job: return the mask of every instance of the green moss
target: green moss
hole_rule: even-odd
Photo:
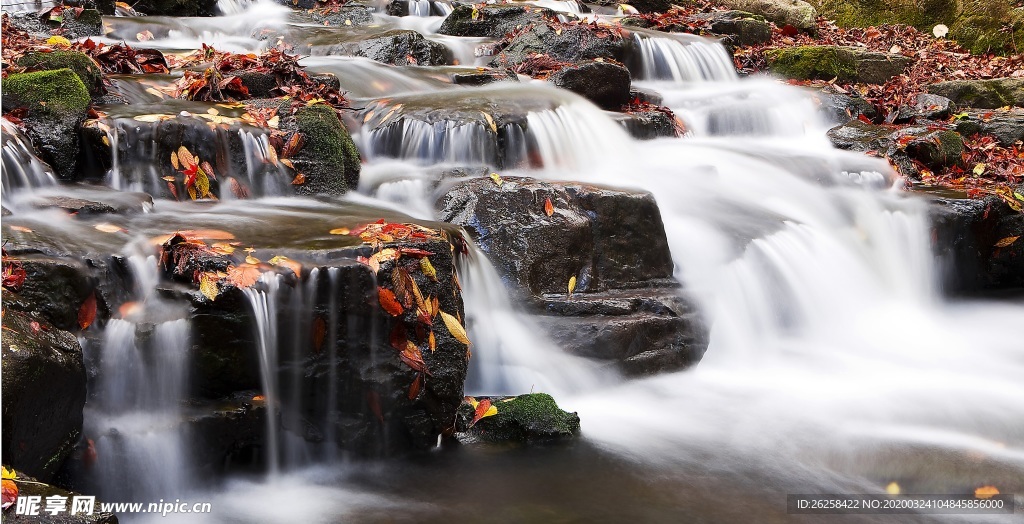
[[[80,78],[70,69],[61,69],[9,75],[2,83],[4,101],[3,105],[8,108],[25,107],[29,109],[29,114],[39,116],[52,116],[60,118],[83,116],[91,101],[88,90]]]
[[[340,194],[357,186],[361,167],[359,153],[351,137],[331,107],[323,104],[316,104],[301,108],[295,114],[297,128],[304,136],[305,144],[296,159],[307,178],[307,183],[300,187],[300,192],[311,193],[325,193]]]
[[[25,68],[30,71],[39,71],[54,70],[66,68],[72,70],[81,80],[93,94],[103,94],[102,73],[100,69],[92,59],[83,53],[75,51],[54,51],[49,53],[37,52],[28,53],[17,61],[17,65]]]
[[[765,53],[772,72],[787,78],[803,80],[818,79],[828,80],[834,78],[844,82],[853,81],[857,78],[856,62],[839,48],[830,46],[801,46],[796,47],[770,50]]]
[[[467,428],[467,433],[482,440],[492,442],[525,442],[541,440],[555,440],[576,436],[580,430],[580,421],[577,415],[560,409],[554,399],[548,394],[536,393],[507,398],[491,398],[497,414],[481,419],[471,428]],[[460,408],[460,417],[465,423],[472,419],[473,407],[465,402]]]

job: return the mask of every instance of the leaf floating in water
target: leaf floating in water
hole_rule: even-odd
[[[111,233],[126,232],[126,230],[118,226],[108,223],[103,223],[93,226],[99,231],[107,233]]]
[[[226,255],[230,255],[235,252],[235,247],[229,243],[217,242],[210,245],[211,249],[216,253]]]
[[[554,207],[552,202],[550,198],[546,198],[544,204],[544,211],[546,215],[550,217],[554,214]]]
[[[23,226],[19,226],[15,225],[16,226],[10,226],[10,229],[14,231],[26,233],[31,233],[34,231],[31,229]]]
[[[892,495],[898,495],[901,493],[901,489],[899,485],[895,482],[891,482],[885,487],[887,494]]]
[[[568,293],[571,297],[576,287],[577,281],[575,275],[570,277],[568,284]]]
[[[219,293],[218,283],[219,279],[218,274],[210,272],[206,272],[201,275],[199,285],[199,291],[211,301],[215,301]]]
[[[152,32],[148,30],[143,31],[136,34],[136,39],[141,42],[152,40],[155,38]]]
[[[1015,243],[1020,237],[1018,236],[1012,236],[1001,239],[995,243],[995,247],[1000,248],[1007,247]]]
[[[1000,494],[1000,492],[995,486],[987,485],[975,489],[974,493],[976,498],[983,499],[987,499]]]
[[[455,317],[443,311],[439,311],[440,314],[445,325],[454,338],[466,345],[470,345],[470,341],[464,328],[459,320]]]
[[[258,265],[261,261],[257,258],[251,255],[247,255],[244,261],[248,264],[254,265]]]
[[[404,310],[402,306],[397,299],[394,292],[386,288],[379,287],[378,293],[379,297],[379,301],[383,309],[392,316],[398,316],[402,314]]]
[[[272,265],[288,268],[290,270],[298,277],[301,277],[302,264],[298,262],[290,259],[284,256],[279,255],[271,258],[268,262]]]
[[[350,233],[350,229],[345,227],[341,227],[343,228],[336,228],[329,231],[329,234],[334,235],[347,235]]]
[[[78,317],[78,323],[80,328],[84,330],[88,328],[94,321],[97,313],[97,300],[95,292],[91,292],[86,298],[79,308]]]

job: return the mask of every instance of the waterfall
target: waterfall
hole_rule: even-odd
[[[5,118],[0,120],[0,130],[2,130],[2,170],[2,191],[4,202],[8,203],[9,195],[17,191],[52,186],[58,184],[56,178],[50,167],[37,157],[30,140],[12,123]]]
[[[100,364],[96,390],[87,407],[85,434],[94,440],[97,460],[91,472],[101,495],[109,500],[129,500],[148,501],[173,498],[189,490],[191,470],[185,443],[186,430],[183,424],[182,402],[186,397],[191,326],[187,319],[159,320],[170,312],[182,314],[175,305],[161,302],[152,295],[151,285],[155,285],[156,258],[132,254],[129,260],[137,290],[135,297],[140,303],[128,319],[112,318],[105,327],[99,346],[87,343],[86,348]]]
[[[631,62],[631,71],[636,78],[642,80],[664,79],[679,82],[722,81],[736,80],[737,76],[732,60],[721,44],[698,37],[687,38],[683,36],[653,36],[653,32],[637,32],[633,36],[638,52]]]
[[[277,293],[280,283],[277,274],[265,274],[259,279],[260,288],[252,287],[242,290],[252,309],[259,360],[262,391],[266,413],[266,458],[270,475],[275,477],[280,470],[280,424],[278,418],[280,403],[278,387],[278,376],[277,299]]]

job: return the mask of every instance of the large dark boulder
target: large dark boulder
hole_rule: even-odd
[[[549,79],[555,86],[572,91],[588,99],[603,109],[617,110],[630,101],[630,73],[624,66],[604,61],[589,61],[565,67],[551,75]]]
[[[382,63],[394,65],[411,65],[434,66],[451,64],[453,57],[451,51],[442,44],[427,39],[417,31],[397,29],[373,35],[361,40],[335,45],[329,47],[329,54],[336,54],[365,57]],[[314,54],[319,53],[323,49],[313,48]]]
[[[970,111],[956,121],[956,130],[965,136],[969,136],[980,133],[994,136],[1003,147],[1012,147],[1017,141],[1024,141],[1024,110],[1017,109],[997,110],[981,112],[977,111]]]
[[[992,109],[1008,106],[1024,107],[1024,78],[996,78],[981,80],[956,80],[936,83],[927,86],[927,91],[932,94],[940,95],[953,101],[961,107]]]
[[[2,392],[4,401],[2,407],[2,451],[4,463],[45,481],[51,479],[73,448],[82,430],[83,412],[86,396],[86,379],[82,351],[77,339],[72,333],[59,329],[43,319],[17,311],[5,309],[2,343]]]
[[[66,330],[78,330],[78,315],[80,307],[95,290],[97,282],[92,269],[84,262],[70,258],[58,258],[35,254],[18,255],[18,261],[26,271],[26,280],[17,293],[6,293],[4,299],[4,307],[20,310],[45,319],[59,329]]]
[[[634,45],[634,40],[620,36],[609,31],[582,24],[558,28],[554,28],[545,23],[538,23],[523,31],[519,32],[495,58],[491,63],[495,66],[515,66],[525,62],[535,55],[543,54],[562,62],[577,62],[599,58],[615,60],[624,63],[630,58]]]
[[[956,294],[1014,290],[1024,289],[1024,214],[1011,208],[1007,203],[995,196],[979,199],[972,198],[962,198],[932,197],[931,215],[933,223],[933,238],[934,248],[941,262],[944,289],[949,293]],[[1017,187],[1016,192],[1024,196],[1024,187]],[[1024,202],[1018,201],[1018,207]]]
[[[486,5],[482,7],[464,4],[456,6],[443,22],[438,33],[453,36],[503,38],[508,34],[538,22],[542,22],[546,16],[555,16],[552,11],[534,6],[522,5]]]
[[[89,91],[76,73],[69,68],[8,75],[3,81],[3,106],[5,111],[21,107],[27,109],[28,113],[23,119],[28,134],[46,162],[50,164],[61,179],[70,180],[76,176],[79,147],[77,127],[85,120],[90,102]]]
[[[358,186],[361,163],[359,152],[346,129],[332,107],[322,104],[303,107],[294,113],[294,125],[290,121],[285,123],[285,128],[292,128],[303,136],[304,145],[292,160],[297,170],[305,175],[306,183],[294,187],[299,194],[341,194]]]

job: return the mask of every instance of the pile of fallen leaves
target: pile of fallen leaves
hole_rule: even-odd
[[[675,6],[663,13],[640,13],[628,15],[629,24],[665,32],[673,32],[695,34],[700,35],[710,33],[711,19],[707,17],[698,17],[697,15],[710,13],[722,9],[709,2],[701,0],[686,6]]]
[[[686,127],[682,120],[678,118],[670,108],[652,103],[635,96],[631,101],[622,107],[619,111],[629,114],[640,114],[654,112],[659,112],[665,114],[673,123],[675,134],[677,136],[683,136],[686,132]]]
[[[88,39],[83,42],[73,44],[72,49],[84,52],[97,62],[104,73],[111,74],[143,74],[154,73],[165,74],[169,73],[169,65],[163,53],[155,49],[138,49],[130,47],[126,43],[114,44],[95,43],[92,39]]]

